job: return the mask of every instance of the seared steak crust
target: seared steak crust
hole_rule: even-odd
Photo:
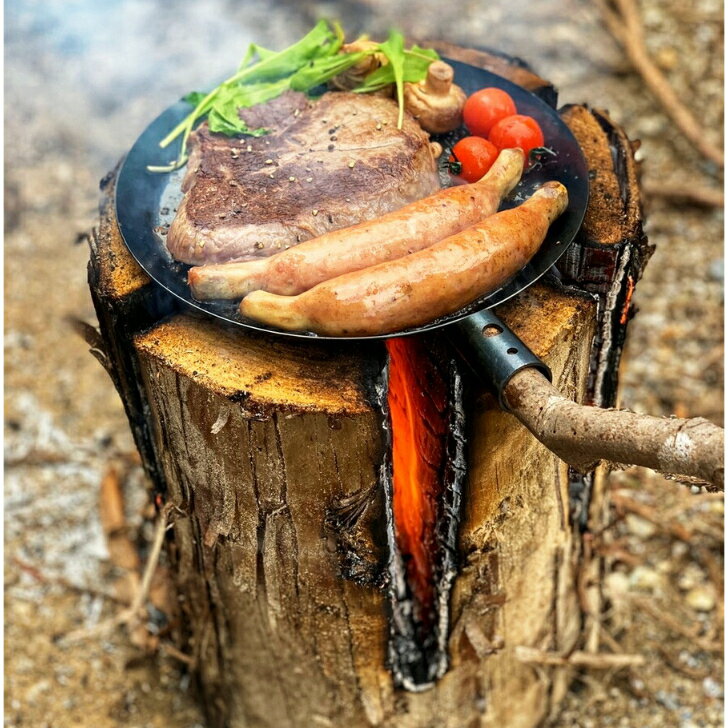
[[[239,111],[250,127],[269,128],[270,133],[262,137],[231,138],[210,132],[205,122],[191,135],[189,164],[183,183],[184,198],[167,235],[167,245],[174,258],[189,264],[219,263],[265,257],[329,231],[378,217],[439,189],[436,165],[427,135],[408,114],[401,131],[396,128],[397,106],[392,99],[341,92],[326,93],[319,100],[309,100],[302,94],[289,92],[267,103]]]

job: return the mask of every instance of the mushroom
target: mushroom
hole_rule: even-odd
[[[443,133],[457,128],[462,122],[462,110],[467,96],[462,89],[453,83],[454,72],[451,66],[441,61],[433,61],[428,68],[426,79],[417,83],[404,83],[405,107],[417,120],[423,129],[432,133]]]
[[[333,89],[348,91],[362,84],[368,75],[389,62],[387,58],[382,52],[375,52],[367,56],[350,68],[330,80],[329,84]],[[341,46],[340,53],[354,53],[364,51],[370,51],[379,46],[376,42],[368,40],[365,35],[352,42]],[[376,93],[378,95],[389,96],[393,95],[393,85],[390,84]]]

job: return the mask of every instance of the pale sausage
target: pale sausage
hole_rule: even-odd
[[[281,296],[257,290],[241,301],[240,310],[244,316],[287,330],[306,330],[330,336],[365,336],[391,333],[427,323],[437,318],[457,311],[478,298],[495,290],[519,271],[539,249],[551,224],[565,209],[568,203],[567,189],[559,182],[547,182],[518,207],[495,214],[478,224],[411,255],[331,279],[297,296]]]

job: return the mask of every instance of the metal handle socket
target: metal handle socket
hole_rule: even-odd
[[[504,398],[504,390],[507,384],[515,374],[525,368],[536,368],[551,382],[553,377],[550,368],[538,357],[489,309],[474,314],[454,324],[457,334],[454,338],[455,347],[479,378],[494,388],[501,406],[506,411],[510,410]]]

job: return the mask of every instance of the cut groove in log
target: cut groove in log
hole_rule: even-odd
[[[386,343],[389,358],[386,370],[386,385],[380,387],[379,407],[386,413],[383,424],[386,436],[385,458],[380,473],[387,500],[389,548],[389,594],[392,612],[390,627],[390,660],[396,683],[410,690],[425,690],[444,674],[448,666],[447,645],[450,621],[450,591],[457,567],[456,553],[463,481],[466,473],[463,386],[458,364],[439,333],[397,338]]]

